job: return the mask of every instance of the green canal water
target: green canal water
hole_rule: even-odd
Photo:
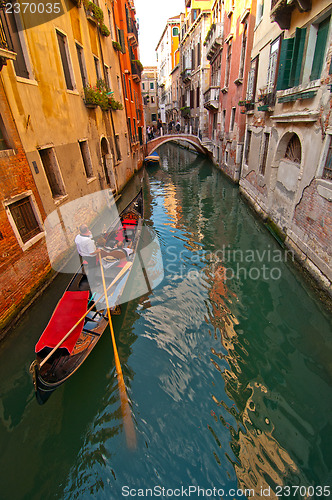
[[[144,190],[146,224],[155,229],[163,255],[164,279],[151,293],[125,305],[114,323],[120,358],[131,403],[137,439],[137,450],[127,450],[122,420],[110,333],[108,329],[82,368],[41,407],[36,402],[29,373],[34,347],[69,279],[68,275],[59,275],[0,346],[0,500],[162,498],[220,498],[224,499],[259,498],[330,498],[332,459],[332,350],[330,318],[324,306],[273,237],[245,204],[234,187],[204,158],[174,145],[167,145],[160,150],[161,166],[142,173]],[[123,195],[123,200],[130,196],[139,181],[138,177]]]

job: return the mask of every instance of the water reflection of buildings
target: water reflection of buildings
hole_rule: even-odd
[[[220,262],[217,266],[212,264],[205,269],[206,280],[210,287],[208,293],[210,301],[207,307],[208,320],[213,327],[213,340],[220,338],[221,348],[218,352],[213,346],[211,361],[224,380],[226,396],[235,402],[231,405],[212,394],[212,398],[218,409],[214,408],[215,424],[212,433],[217,443],[222,441],[221,437],[227,428],[230,434],[229,445],[232,453],[225,452],[226,457],[233,464],[240,490],[253,490],[255,498],[270,499],[277,499],[276,486],[303,485],[303,490],[313,484],[306,476],[305,468],[310,469],[310,462],[313,449],[327,430],[327,418],[322,418],[319,433],[305,412],[301,412],[284,396],[282,390],[269,388],[264,381],[264,371],[248,366],[248,360],[254,361],[250,344],[237,320],[237,297],[230,289],[225,279],[225,269]],[[325,458],[320,454],[320,482],[324,483],[328,475]],[[293,374],[304,372],[304,367],[296,367],[297,362],[294,358]],[[266,352],[267,363],[277,355],[271,349]],[[277,374],[285,387],[289,383],[285,374]],[[313,498],[308,495],[302,498]]]

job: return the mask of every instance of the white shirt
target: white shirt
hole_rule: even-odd
[[[80,234],[78,234],[75,239],[75,241],[77,248],[78,253],[83,257],[88,257],[96,251],[96,247],[94,241],[92,240],[92,236],[84,236]]]

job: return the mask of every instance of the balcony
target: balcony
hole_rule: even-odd
[[[138,32],[137,27],[133,20],[129,19],[127,19],[127,23],[128,37],[129,42],[134,46],[138,46]]]
[[[192,72],[191,68],[186,68],[181,72],[181,76],[184,83],[186,83],[190,81],[191,79],[191,72]]]
[[[211,86],[212,87],[209,87],[207,91],[204,92],[204,107],[209,110],[212,111],[217,111],[219,106],[219,100],[220,88]]]
[[[137,61],[133,61],[132,59],[131,64],[131,69],[132,77],[134,81],[139,82],[141,81],[141,73],[142,71],[140,66]]]
[[[216,23],[211,25],[211,27],[207,35],[205,42],[207,58],[210,62],[222,47],[223,43],[223,27],[222,23]]]
[[[271,21],[277,23],[281,29],[289,29],[291,24],[291,19],[292,11],[296,8],[301,12],[306,12],[311,10],[312,6],[312,0],[271,0],[271,10],[270,15]]]
[[[4,11],[0,7],[0,72],[2,67],[7,64],[8,59],[16,60],[16,54],[14,51],[9,29],[5,15]]]

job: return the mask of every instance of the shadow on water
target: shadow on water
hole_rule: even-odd
[[[146,224],[156,230],[163,255],[164,281],[151,293],[127,304],[114,322],[120,357],[132,407],[138,439],[138,449],[133,453],[126,449],[122,425],[113,354],[108,330],[80,370],[40,408],[35,401],[28,370],[35,344],[68,280],[68,276],[59,276],[1,346],[0,446],[1,498],[20,499],[59,498],[63,499],[121,498],[126,486],[137,490],[156,487],[177,488],[199,487],[224,489],[223,498],[251,498],[251,489],[257,498],[277,498],[277,486],[302,486],[302,495],[294,491],[290,498],[311,498],[312,489],[331,484],[331,346],[329,317],[270,234],[248,209],[239,196],[237,189],[204,158],[174,145],[165,145],[160,150],[161,164],[158,169],[146,170],[144,177]]]

